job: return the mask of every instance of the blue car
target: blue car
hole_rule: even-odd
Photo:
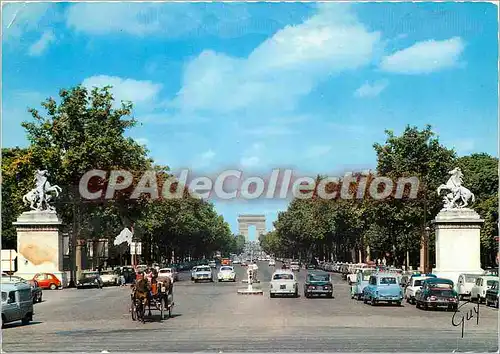
[[[361,300],[363,296],[363,292],[364,288],[368,285],[371,274],[372,276],[377,271],[373,268],[367,268],[362,270],[361,270],[357,273],[356,277],[356,281],[351,287],[351,298],[354,299]]]
[[[371,275],[367,286],[363,290],[363,300],[365,304],[369,302],[373,306],[380,302],[385,302],[399,306],[401,305],[403,298],[403,292],[400,286],[397,275],[393,273],[376,273]]]

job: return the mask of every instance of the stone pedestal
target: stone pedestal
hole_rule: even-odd
[[[43,211],[31,211],[22,213],[14,224],[17,230],[17,260],[18,268],[16,274],[26,279],[31,279],[35,274],[43,272],[47,273],[51,273],[58,277],[63,283],[63,285],[67,284],[67,277],[65,272],[63,272],[63,238],[60,229],[62,222],[55,212]]]
[[[480,217],[473,209],[461,209],[443,210],[438,214],[433,222],[436,229],[436,267],[432,272],[438,276],[449,279],[456,283],[460,274],[464,273],[481,274],[482,272],[480,260],[480,230],[481,226],[484,221]]]

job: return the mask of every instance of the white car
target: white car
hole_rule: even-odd
[[[299,262],[293,261],[291,262],[290,263],[290,269],[293,271],[299,271],[300,269],[300,267]]]
[[[237,258],[235,258],[232,262],[233,265],[237,264],[241,264],[241,261]]]
[[[119,276],[117,272],[111,270],[101,271],[101,279],[104,285],[118,285],[119,283]]]
[[[475,285],[471,288],[471,301],[477,301],[480,303],[485,301],[486,292],[494,283],[494,282],[499,280],[499,276],[485,275],[477,277]]]
[[[218,273],[218,282],[227,281],[235,282],[236,280],[236,274],[233,267],[231,266],[221,266]]]
[[[270,297],[273,298],[277,295],[292,295],[295,297],[299,297],[298,290],[298,283],[295,274],[290,270],[279,270],[274,272],[271,278],[270,285]]]
[[[409,280],[407,286],[405,287],[404,294],[404,299],[405,297],[407,303],[414,304],[416,304],[415,297],[417,291],[420,290],[423,285],[423,282],[430,277],[426,276],[412,276]]]
[[[195,271],[193,275],[193,281],[196,283],[200,281],[208,281],[213,282],[212,269],[210,266],[206,265],[207,266],[198,266]]]
[[[456,290],[459,296],[460,300],[461,300],[467,297],[468,299],[471,295],[471,292],[472,288],[475,284],[477,279],[482,274],[461,274],[458,279]]]
[[[267,265],[271,266],[275,266],[276,264],[275,260],[274,259],[270,259],[269,262],[269,264]]]
[[[160,268],[158,271],[158,277],[164,277],[166,276],[171,278],[172,282],[175,282],[176,280],[175,270],[171,268]]]
[[[363,271],[364,268],[358,267],[357,268],[353,268],[350,274],[347,275],[347,281],[349,285],[356,283],[357,277],[357,273],[361,271]]]

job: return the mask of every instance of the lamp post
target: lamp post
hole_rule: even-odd
[[[425,273],[429,273],[432,271],[430,266],[430,262],[429,253],[430,253],[429,248],[430,230],[431,230],[430,227],[427,226],[425,229],[425,260],[424,269]]]

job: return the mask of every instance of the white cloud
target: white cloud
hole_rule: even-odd
[[[327,154],[332,150],[332,146],[322,145],[311,146],[306,152],[305,155],[306,158],[314,158],[323,156]]]
[[[252,156],[248,157],[245,157],[241,159],[240,163],[242,167],[253,167],[258,165],[260,161],[260,158],[256,156]]]
[[[34,56],[38,56],[42,54],[43,54],[50,44],[56,40],[56,38],[52,30],[48,30],[44,32],[43,33],[39,40],[32,44],[29,49],[29,55]]]
[[[212,160],[216,155],[216,153],[214,151],[210,149],[202,154],[201,157],[203,160],[208,161]]]
[[[294,13],[290,11],[284,11],[270,17],[259,8],[236,3],[226,3],[218,5],[198,3],[194,4],[186,3],[153,3],[110,2],[106,3],[77,3],[70,6],[66,14],[66,26],[75,30],[93,35],[103,35],[115,33],[139,36],[146,36],[157,35],[173,38],[187,36],[197,36],[201,34],[214,35],[225,38],[233,38],[244,33],[250,33],[254,34],[265,33],[270,29],[286,24],[292,19],[299,17],[301,13]]]
[[[121,101],[132,101],[136,105],[140,106],[141,105],[153,103],[157,98],[162,86],[161,84],[154,83],[150,81],[140,81],[132,79],[109,76],[103,75],[98,76],[93,76],[88,78],[83,81],[82,85],[90,89],[96,87],[113,86],[111,90],[114,96],[116,105]]]
[[[216,155],[216,153],[211,149],[208,150],[202,153],[197,156],[192,164],[194,168],[203,168],[209,166],[211,162],[212,162]]]
[[[456,66],[458,63],[459,58],[465,47],[465,43],[458,36],[447,40],[438,41],[432,40],[419,42],[410,47],[397,52],[389,56],[383,58],[380,67],[384,71],[402,74],[425,74]]]
[[[373,84],[367,83],[364,84],[355,91],[354,96],[362,98],[363,97],[375,97],[379,95],[388,85],[388,81],[386,80],[381,80],[383,81],[374,82]]]
[[[46,13],[53,4],[47,3],[34,3],[21,2],[17,3],[7,3],[2,5],[2,39],[7,41],[12,39],[17,41],[24,33],[40,29],[44,23]]]
[[[380,41],[380,34],[376,32],[369,32],[353,17],[347,4],[322,4],[315,15],[298,25],[285,27],[256,47],[247,58],[238,58],[208,50],[203,52],[188,64],[183,76],[182,87],[173,101],[173,105],[182,112],[209,111],[220,114],[242,112],[248,109],[259,110],[267,114],[293,110],[301,98],[311,92],[314,87],[330,76],[338,73],[359,68],[370,63]]]

